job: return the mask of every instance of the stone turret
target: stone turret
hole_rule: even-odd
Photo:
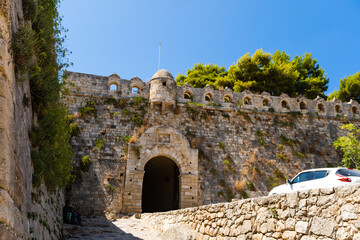
[[[169,71],[162,69],[161,69],[154,74],[150,81],[150,99],[151,107],[153,107],[159,104],[162,110],[168,109],[171,109],[175,107],[176,99],[176,83],[172,75]]]

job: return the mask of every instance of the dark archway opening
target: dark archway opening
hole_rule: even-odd
[[[145,172],[143,181],[142,198],[142,212],[158,212],[165,211],[174,210],[179,208],[179,170],[176,164],[170,158],[159,156],[161,157],[156,157],[148,161],[145,166]]]

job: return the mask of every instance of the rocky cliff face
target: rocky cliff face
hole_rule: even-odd
[[[0,239],[26,239],[30,238],[41,239],[59,239],[61,235],[61,207],[63,203],[63,193],[53,195],[48,193],[45,188],[36,190],[32,188],[32,174],[33,172],[30,153],[31,149],[29,135],[31,129],[32,119],[32,112],[30,100],[30,87],[27,81],[23,82],[17,81],[15,74],[15,68],[12,51],[12,39],[15,33],[24,23],[22,5],[22,0],[2,0],[0,3]]]

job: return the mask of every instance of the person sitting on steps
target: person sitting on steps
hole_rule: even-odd
[[[71,207],[71,199],[67,199],[69,200],[66,200],[65,205],[63,208],[63,219],[64,223],[78,225],[83,226],[82,224],[82,220],[80,215],[72,205]]]

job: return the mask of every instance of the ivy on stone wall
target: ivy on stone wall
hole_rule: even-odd
[[[32,131],[30,135],[32,147],[31,154],[34,168],[33,181],[34,186],[39,186],[43,181],[51,192],[58,187],[64,188],[71,178],[70,170],[72,169],[71,161],[72,149],[69,143],[70,135],[70,123],[67,118],[67,110],[60,101],[60,96],[61,86],[64,84],[59,81],[61,70],[70,65],[67,58],[68,50],[62,46],[64,39],[61,34],[64,30],[60,23],[61,21],[57,9],[61,0],[23,0],[23,9],[26,22],[16,33],[12,44],[15,64],[16,76],[18,81],[29,81],[30,86],[32,110],[36,120],[34,121]]]

